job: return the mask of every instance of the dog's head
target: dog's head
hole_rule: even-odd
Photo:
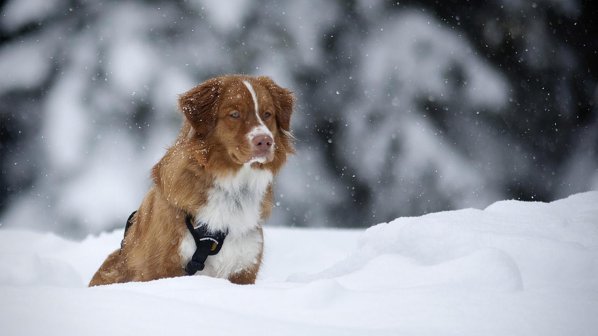
[[[267,77],[235,76],[218,77],[208,80],[185,93],[179,98],[179,106],[191,127],[186,137],[190,140],[201,143],[208,157],[206,161],[215,160],[233,165],[256,164],[255,166],[279,166],[284,162],[287,153],[292,152],[290,137],[290,120],[293,109],[294,100],[291,92],[279,86]]]

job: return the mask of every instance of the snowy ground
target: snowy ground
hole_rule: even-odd
[[[471,209],[439,213],[413,218],[403,218],[362,231],[267,229],[265,264],[258,283],[253,286],[236,286],[224,280],[201,277],[185,277],[86,289],[86,284],[105,256],[120,244],[122,231],[90,237],[80,242],[70,241],[54,235],[26,231],[0,230],[0,335],[174,335],[191,333],[201,335],[549,335],[597,335],[598,324],[598,192],[589,192],[548,204],[508,201],[495,203],[483,211]]]

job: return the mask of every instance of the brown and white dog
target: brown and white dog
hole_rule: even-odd
[[[130,229],[126,232],[121,248],[110,254],[90,281],[90,286],[133,281],[143,281],[186,275],[184,268],[196,249],[195,242],[185,223],[185,218],[190,215],[194,218],[194,223],[206,223],[209,230],[229,231],[226,240],[218,254],[211,256],[206,260],[204,269],[196,274],[225,278],[236,284],[254,284],[261,263],[263,248],[262,224],[270,214],[273,204],[272,182],[289,154],[293,153],[290,130],[290,121],[294,100],[291,92],[275,84],[270,78],[232,75],[210,79],[183,94],[179,99],[179,107],[186,119],[175,143],[152,169],[153,185],[132,218]]]

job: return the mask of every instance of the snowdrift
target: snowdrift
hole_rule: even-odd
[[[595,335],[598,325],[598,192],[588,192],[550,203],[498,202],[483,210],[466,209],[397,220],[372,227],[366,231],[288,229],[270,228],[266,230],[265,265],[255,286],[236,286],[224,280],[202,277],[185,277],[91,288],[84,287],[105,256],[119,245],[123,230],[91,237],[81,241],[69,241],[52,234],[0,229],[0,335],[172,335],[192,333],[202,335]]]

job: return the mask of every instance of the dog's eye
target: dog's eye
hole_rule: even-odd
[[[233,118],[234,119],[238,119],[240,117],[240,113],[238,111],[234,110],[229,113],[229,117]]]
[[[270,118],[272,115],[272,113],[268,111],[266,111],[263,116],[263,120],[264,118],[265,120]]]

